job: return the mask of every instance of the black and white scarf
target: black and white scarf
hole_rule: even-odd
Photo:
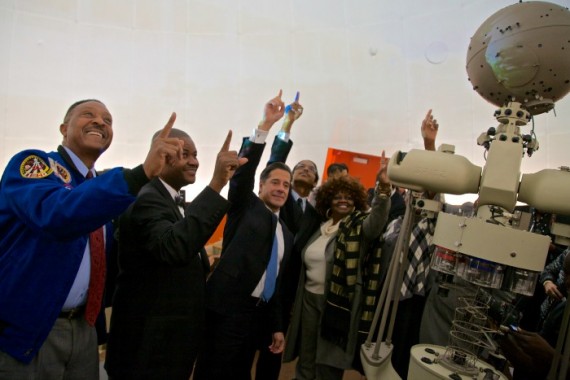
[[[369,331],[375,310],[379,286],[378,276],[380,269],[380,250],[372,250],[365,257],[361,258],[360,246],[362,237],[362,223],[369,214],[359,211],[355,211],[340,222],[334,254],[333,266],[328,293],[321,323],[321,336],[327,340],[346,350],[350,328],[351,311],[358,277],[359,265],[362,269],[362,294],[363,298],[361,319],[358,331]]]

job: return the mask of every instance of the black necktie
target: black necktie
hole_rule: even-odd
[[[299,197],[297,200],[297,202],[302,211],[303,213],[304,211],[304,204],[303,199]]]
[[[179,194],[175,196],[175,203],[180,207],[185,208],[185,201],[184,197]]]

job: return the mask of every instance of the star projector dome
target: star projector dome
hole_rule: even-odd
[[[487,19],[478,29],[473,36],[468,50],[466,69],[474,90],[491,103],[499,107],[510,101],[520,102],[531,114],[535,115],[552,110],[555,102],[563,98],[570,90],[570,10],[559,5],[546,2],[526,2],[511,5],[500,10]]]

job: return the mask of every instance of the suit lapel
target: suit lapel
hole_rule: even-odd
[[[282,269],[287,263],[291,255],[291,253],[293,249],[293,235],[288,228],[282,219],[280,219],[280,223],[282,227],[283,232],[284,248],[284,252],[280,267],[279,268],[279,273],[280,275]]]
[[[174,201],[171,195],[163,184],[158,177],[155,178],[151,180],[151,185],[159,192],[161,196],[168,200],[168,204],[170,209],[174,211],[177,216],[177,220],[179,220],[183,219],[183,217],[178,207]]]

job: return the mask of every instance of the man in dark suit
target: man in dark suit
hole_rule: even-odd
[[[316,164],[310,160],[301,160],[293,167],[291,188],[286,202],[280,211],[280,217],[294,235],[294,245],[292,254],[283,277],[283,308],[289,315],[296,292],[301,268],[301,251],[311,236],[320,227],[321,219],[314,207],[307,199],[318,181],[319,176]],[[303,114],[303,108],[299,102],[299,94],[298,92],[295,101],[285,108],[285,116],[281,129],[274,140],[268,165],[277,162],[285,163],[293,143],[290,137],[292,127],[295,122]],[[274,355],[261,351],[256,366],[256,379],[265,380],[278,380],[281,366],[281,355]],[[286,327],[289,323],[289,318],[286,318]]]
[[[293,301],[301,267],[301,252],[310,238],[320,226],[322,219],[312,204],[308,201],[308,197],[318,180],[318,171],[315,164],[309,160],[302,160],[294,166],[292,174],[292,184],[290,194],[285,205],[281,211],[282,218],[287,222],[286,216],[296,214],[300,214],[296,220],[296,229],[294,241],[294,247],[290,262],[287,267],[288,275],[285,277],[288,285],[286,287],[289,304]],[[276,160],[278,162],[285,162],[288,152],[283,157]],[[273,145],[282,144],[277,138]],[[272,151],[272,159],[279,157],[274,156]]]
[[[300,252],[308,240],[320,225],[321,219],[314,207],[309,201],[309,197],[318,182],[319,176],[317,166],[313,161],[306,159],[298,162],[293,169],[291,187],[286,203],[281,209],[280,216],[295,235],[294,244],[294,253],[287,268],[290,273],[298,280],[298,273],[300,269]],[[285,163],[292,147],[293,143],[290,139],[290,135],[293,124],[300,118],[303,112],[303,108],[298,101],[299,97],[298,92],[295,101],[286,107],[284,121],[278,134],[274,140],[268,165],[275,162]],[[289,283],[287,290],[292,292],[292,298],[295,294],[295,290],[289,287],[297,287],[297,281],[288,277]]]
[[[214,173],[210,184],[185,208],[183,202],[177,204],[181,187],[195,182],[198,163],[195,144],[185,132],[173,128],[169,135],[184,142],[182,158],[169,157],[160,175],[143,188],[134,204],[119,219],[119,263],[120,271],[117,279],[105,367],[111,379],[174,379],[187,380],[191,375],[195,359],[202,344],[205,332],[205,282],[209,267],[203,247],[222,219],[230,204],[219,193],[229,180],[238,166],[247,160],[238,158],[236,151],[229,151],[231,130],[217,158]]]
[[[319,176],[316,164],[310,160],[306,159],[298,162],[294,167],[292,171],[292,178],[291,189],[287,201],[281,210],[281,217],[288,225],[292,225],[292,231],[295,235],[295,245],[302,249],[310,237],[319,226],[321,220],[313,206],[309,201],[309,197],[318,182]],[[286,107],[288,111],[280,131],[274,141],[272,146],[270,158],[268,164],[275,162],[281,162],[285,163],[293,144],[290,138],[291,129],[295,121],[302,115],[303,107],[298,103],[298,96],[294,102]]]
[[[293,245],[293,236],[284,222],[280,221],[278,215],[288,196],[292,173],[284,163],[274,163],[266,167],[260,175],[259,196],[253,193],[256,170],[265,146],[265,139],[271,126],[284,115],[284,107],[280,94],[266,103],[262,120],[252,136],[244,140],[239,156],[247,158],[248,162],[239,168],[231,179],[228,198],[232,204],[229,211],[224,232],[223,245],[220,261],[212,273],[206,285],[208,338],[205,349],[198,358],[194,379],[250,379],[251,368],[256,350],[278,354],[283,352],[286,314],[282,306],[282,279]]]

